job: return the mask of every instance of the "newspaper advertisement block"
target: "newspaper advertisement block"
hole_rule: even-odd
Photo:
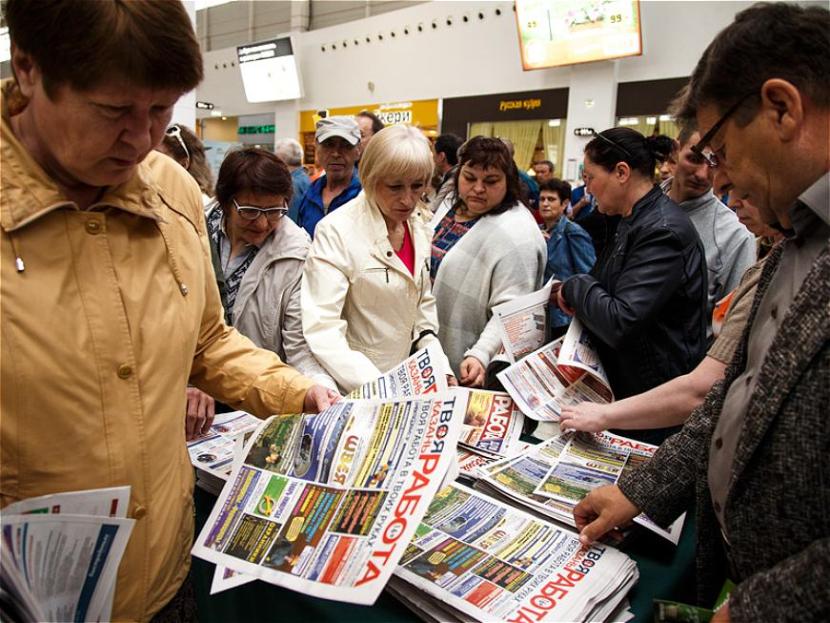
[[[260,579],[313,596],[362,604],[373,604],[391,574],[450,464],[456,460],[456,447],[463,419],[464,401],[451,393],[400,401],[343,400],[317,415],[303,414],[269,417],[246,445],[244,461],[237,465],[193,548],[194,555]]]
[[[532,516],[458,484],[451,484],[437,493],[395,573],[410,586],[409,594],[424,592],[432,598],[434,608],[444,610],[449,616],[435,616],[440,620],[510,621],[515,622],[602,620],[616,609],[638,577],[635,563],[626,555],[611,547],[598,545],[583,550],[575,533]],[[395,583],[396,592],[405,591],[400,583]]]
[[[514,299],[493,308],[493,314],[497,320],[497,325],[501,335],[505,353],[511,363],[515,363],[527,355],[535,351],[545,343],[547,330],[547,308],[553,284],[561,282],[550,280],[540,290]]]
[[[497,376],[524,414],[539,421],[559,421],[562,406],[582,402],[607,403],[613,401],[613,394],[604,371],[586,333],[578,322],[573,321],[565,337],[547,344],[501,372]]]
[[[582,433],[564,433],[529,449],[513,459],[501,460],[480,468],[482,489],[507,497],[540,514],[574,526],[572,508],[593,489],[603,485],[614,484],[625,471],[633,469],[652,457],[657,447],[606,432],[592,434]],[[675,544],[679,541],[685,516],[681,516],[667,529],[663,529],[644,515],[639,515],[634,521]]]

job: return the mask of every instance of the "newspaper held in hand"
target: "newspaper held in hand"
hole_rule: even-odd
[[[193,555],[268,582],[318,597],[368,605],[375,601],[411,538],[451,462],[455,461],[455,450],[463,418],[464,401],[449,392],[399,401],[343,400],[317,415],[304,414],[275,416],[263,422],[246,447],[244,461],[236,467],[193,547]]]
[[[458,484],[452,484],[438,492],[394,574],[401,582],[392,582],[392,592],[410,606],[421,606],[427,621],[512,621],[519,622],[604,620],[617,609],[638,577],[636,565],[628,556],[611,547],[598,545],[584,550],[574,532],[550,523]]]
[[[562,283],[558,281],[550,280],[539,290],[493,307],[492,312],[497,321],[497,325],[503,342],[505,355],[511,363],[515,363],[542,346],[547,338],[547,311],[553,285]]]
[[[117,571],[135,521],[126,517],[130,493],[130,487],[109,488],[61,493],[26,499],[6,506],[0,519],[2,542],[0,546],[0,591],[3,595],[0,606],[3,610],[3,620],[13,620],[6,612],[9,607],[23,620],[50,621],[67,620],[110,621]]]
[[[605,372],[590,342],[589,336],[577,319],[573,319],[565,336],[542,347],[496,375],[523,413],[533,419],[541,421],[559,421],[562,406],[582,402],[607,403],[613,401],[613,394]]]
[[[658,447],[605,432],[592,434],[584,433],[564,433],[529,449],[516,457],[496,462],[479,469],[480,475],[477,485],[481,490],[509,499],[540,515],[574,526],[573,507],[595,487],[616,483],[622,474],[648,461]],[[679,541],[685,515],[679,518],[665,530],[644,515],[639,515],[634,521],[675,544]]]
[[[446,392],[448,387],[446,378],[450,371],[441,368],[440,363],[443,359],[433,343],[412,355],[374,381],[369,382],[351,392],[347,397],[351,399],[401,399]],[[234,571],[221,565],[217,565],[211,587],[212,594],[253,581],[255,577]],[[241,449],[233,462],[240,462],[243,452]],[[220,486],[216,494],[221,490]]]

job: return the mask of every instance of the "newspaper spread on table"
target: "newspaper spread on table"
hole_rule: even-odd
[[[518,622],[603,620],[617,609],[638,577],[637,565],[628,556],[609,546],[597,545],[583,550],[576,534],[458,484],[451,484],[437,493],[394,575],[404,581],[391,583],[392,592],[423,607],[429,620],[513,621]]]
[[[539,290],[496,306],[492,310],[493,316],[497,319],[497,323],[504,347],[505,354],[511,363],[517,362],[543,345],[547,338],[547,312],[551,291],[554,284],[562,282],[550,280]]]
[[[35,620],[110,621],[118,567],[135,521],[126,517],[129,503],[130,486],[52,494],[23,500],[4,507],[0,522],[2,529],[2,577],[4,590],[12,590]]]
[[[343,400],[317,415],[302,414],[275,416],[265,421],[246,445],[244,461],[236,467],[193,547],[193,554],[212,562],[309,595],[361,604],[373,604],[390,576],[455,455],[465,402],[451,392],[398,401]]]
[[[599,433],[564,433],[529,449],[516,457],[495,462],[479,469],[480,477],[476,485],[485,491],[508,498],[539,514],[574,526],[573,507],[593,489],[604,485],[615,484],[623,473],[633,469],[647,461],[658,447],[605,432]],[[677,545],[686,515],[681,516],[667,529],[663,529],[644,515],[639,515],[634,521]]]
[[[369,382],[351,392],[347,397],[353,399],[382,399],[405,398],[447,391],[448,387],[446,378],[449,371],[441,369],[439,363],[442,359],[435,344],[431,344],[412,355],[374,381]],[[217,565],[212,579],[211,594],[239,586],[256,579],[252,576],[232,570],[222,565]],[[238,444],[234,462],[241,461],[243,450]],[[219,495],[221,487],[213,493]]]
[[[595,351],[591,345],[589,336],[578,320],[574,319],[564,337],[545,345],[499,373],[497,377],[525,415],[540,421],[559,421],[561,406],[581,402],[607,403],[613,401],[613,393],[604,370]]]

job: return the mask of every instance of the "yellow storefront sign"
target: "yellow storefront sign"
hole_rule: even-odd
[[[328,116],[353,116],[364,110],[374,113],[387,125],[402,123],[410,124],[420,128],[438,128],[438,99],[430,100],[424,100],[362,105],[327,109]],[[316,122],[319,118],[317,110],[300,111],[300,133],[314,132]]]

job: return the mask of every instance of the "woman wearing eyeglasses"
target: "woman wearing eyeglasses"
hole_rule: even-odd
[[[244,148],[229,153],[221,166],[216,187],[216,205],[207,216],[207,227],[227,321],[259,346],[276,352],[282,360],[321,384],[334,388],[334,384],[310,352],[303,338],[300,303],[300,278],[310,242],[306,233],[285,216],[293,187],[287,166],[272,153],[256,148]]]
[[[418,129],[398,124],[384,129],[372,138],[361,157],[359,171],[364,192],[326,217],[317,226],[302,279],[303,327],[306,340],[317,358],[344,391],[350,391],[395,366],[409,355],[411,351],[434,343],[440,349],[435,301],[431,292],[429,273],[430,236],[425,205],[420,200],[427,188],[434,166],[428,141]]]
[[[696,230],[683,210],[663,193],[653,180],[656,163],[669,155],[673,145],[668,136],[647,137],[629,128],[613,128],[597,135],[585,147],[584,166],[588,192],[595,195],[600,213],[621,216],[612,244],[608,245],[590,274],[574,276],[565,281],[558,295],[559,308],[579,319],[592,336],[616,397],[620,399],[640,393],[693,370],[706,354],[707,275],[703,249]],[[654,431],[639,431],[631,436],[655,443],[662,441],[673,430],[662,429]]]

